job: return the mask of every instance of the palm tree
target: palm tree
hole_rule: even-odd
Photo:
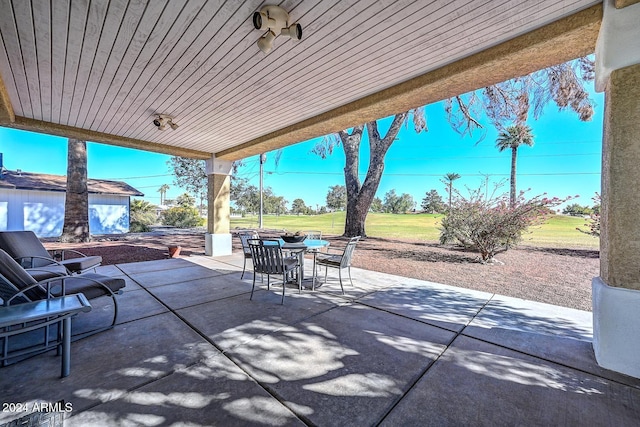
[[[170,187],[166,184],[163,184],[158,190],[159,193],[160,191],[160,204],[161,206],[164,205],[165,200],[166,196],[166,193]]]
[[[508,127],[500,132],[496,142],[496,146],[500,152],[510,148],[512,152],[511,159],[510,192],[510,206],[513,207],[516,201],[516,171],[517,151],[520,145],[534,146],[533,136],[531,132],[531,128],[527,125],[523,124],[518,124]]]
[[[68,144],[67,187],[66,189],[64,219],[63,230],[59,241],[66,242],[88,242],[90,238],[88,213],[89,209],[87,179],[87,157],[86,142],[69,138]]]
[[[453,182],[458,179],[461,178],[461,175],[457,173],[447,173],[444,177],[444,178],[443,182],[447,185],[448,189],[449,197],[449,210],[451,210],[452,204],[452,198]]]

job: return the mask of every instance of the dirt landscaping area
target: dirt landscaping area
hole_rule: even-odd
[[[599,274],[599,251],[590,249],[570,249],[538,248],[524,246],[501,253],[496,258],[499,262],[487,265],[479,263],[477,254],[452,247],[443,247],[433,242],[417,242],[368,238],[359,243],[354,256],[353,266],[366,269],[456,286],[584,310],[591,310],[591,279]],[[204,234],[202,230],[181,230],[158,226],[153,232],[111,236],[96,236],[92,242],[83,244],[62,244],[50,239],[43,239],[47,249],[73,248],[90,255],[102,255],[104,265],[162,259],[168,257],[168,245],[181,245],[181,257],[204,253]],[[326,236],[333,247],[342,248],[347,240],[339,237]],[[241,250],[239,239],[233,237],[234,252]],[[277,236],[277,231],[263,233],[267,236]]]

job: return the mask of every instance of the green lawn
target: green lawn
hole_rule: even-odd
[[[404,240],[437,241],[439,236],[438,228],[440,215],[424,214],[408,214],[402,215],[390,214],[370,213],[367,218],[366,229],[370,237],[393,238]],[[582,218],[562,216],[551,216],[545,224],[534,227],[524,236],[523,244],[535,246],[552,247],[572,247],[597,248],[599,244],[598,239],[576,231],[576,226],[585,229],[584,224],[588,221]],[[337,212],[313,216],[301,216],[287,215],[281,216],[265,215],[264,220],[264,227],[270,229],[284,229],[290,232],[301,230],[321,230],[323,234],[334,235],[339,235],[344,232],[345,212]],[[256,215],[243,218],[231,218],[231,228],[256,228],[259,222]]]

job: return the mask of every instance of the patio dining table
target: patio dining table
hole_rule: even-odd
[[[313,253],[313,268],[315,271],[316,265],[316,258],[317,254],[321,249],[330,245],[330,242],[326,240],[314,239],[305,239],[304,241],[296,243],[288,243],[281,239],[279,239],[280,245],[283,249],[288,250],[297,254],[301,266],[300,271],[301,279],[304,283],[305,279],[304,274],[304,253]],[[311,285],[305,287],[315,289],[316,285],[313,276],[306,281],[311,281]]]

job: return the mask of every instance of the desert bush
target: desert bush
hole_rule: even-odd
[[[205,221],[199,214],[198,210],[194,207],[190,206],[178,206],[167,209],[162,213],[162,224],[182,228],[187,228],[200,226],[204,225]]]
[[[130,213],[129,232],[146,232],[150,231],[150,225],[156,223],[157,218],[154,205],[144,200],[135,199],[130,202]]]
[[[588,230],[584,230],[580,228],[576,229],[584,234],[588,234],[594,237],[600,237],[600,218],[601,202],[601,198],[600,194],[596,192],[595,196],[592,199],[595,204],[591,211],[589,221],[590,222],[584,225],[589,228]]]
[[[551,206],[556,206],[564,201],[557,198],[549,199],[542,195],[526,200],[522,191],[518,197],[515,204],[510,208],[508,193],[495,197],[486,197],[482,189],[470,191],[470,197],[464,197],[457,193],[450,210],[441,221],[441,227],[440,244],[458,243],[465,247],[477,250],[483,262],[491,262],[497,253],[515,245],[520,241],[527,228],[543,221]]]

